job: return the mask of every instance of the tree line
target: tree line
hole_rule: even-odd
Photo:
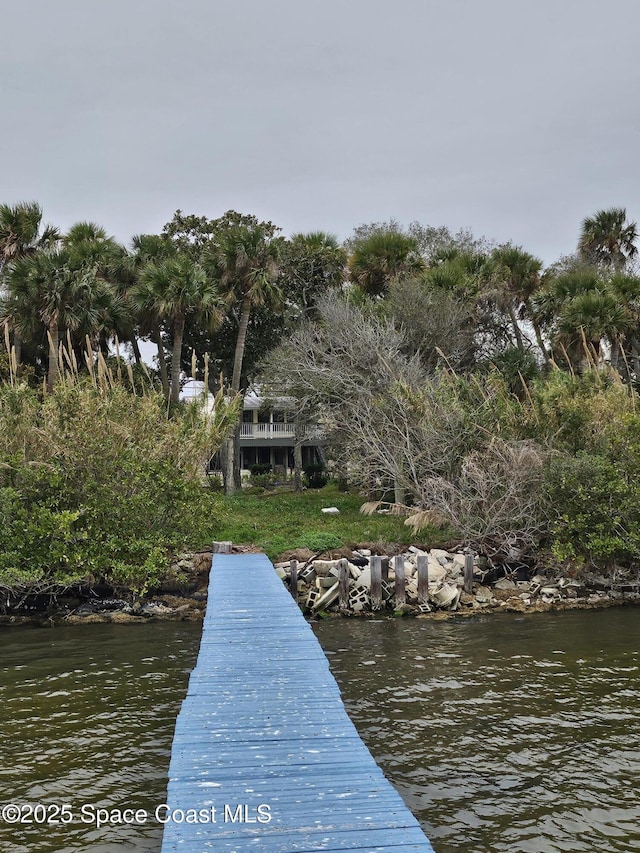
[[[87,346],[106,357],[115,339],[129,347],[132,363],[140,363],[139,339],[156,343],[156,378],[168,402],[178,400],[181,373],[209,359],[212,390],[225,383],[231,392],[242,392],[252,378],[274,393],[293,398],[297,422],[322,420],[329,437],[328,454],[340,474],[376,495],[391,492],[394,505],[409,507],[414,519],[444,517],[471,541],[504,553],[522,551],[552,535],[558,555],[570,558],[578,553],[606,561],[633,553],[635,495],[614,435],[628,434],[627,459],[632,458],[637,383],[640,378],[640,277],[637,267],[637,227],[622,207],[599,211],[581,222],[574,251],[548,266],[523,248],[415,222],[404,226],[394,220],[360,225],[344,243],[324,231],[284,237],[276,225],[231,210],[216,220],[177,212],[158,235],[137,235],[126,248],[93,223],[77,223],[65,233],[45,224],[39,204],[0,205],[1,320],[8,330],[11,357],[24,375],[53,388],[58,380],[61,342],[79,353]],[[626,508],[616,525],[590,531],[592,545],[576,545],[589,526],[585,508],[593,500],[576,481],[587,472],[604,495],[603,476]],[[239,486],[238,432],[222,448],[227,493]],[[574,500],[580,491],[585,500],[566,523],[550,507],[557,493]]]

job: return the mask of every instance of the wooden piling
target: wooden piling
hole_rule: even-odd
[[[298,564],[296,559],[292,558],[290,561],[290,591],[293,598],[296,603],[298,603]]]
[[[394,559],[395,581],[395,606],[398,607],[406,603],[405,563],[404,562],[404,556],[398,554]]]
[[[383,581],[388,581],[389,567],[389,560],[390,558],[386,556],[381,556],[381,577]]]
[[[469,594],[472,593],[473,585],[473,578],[474,558],[474,554],[465,554],[464,579],[464,591]]]
[[[380,556],[372,556],[370,560],[371,580],[371,600],[372,610],[381,609],[382,605],[382,560]]]
[[[417,559],[418,599],[418,604],[427,604],[429,591],[428,590],[429,583],[428,564],[428,555],[418,555]]]
[[[349,584],[350,576],[348,563],[347,559],[343,558],[339,562],[339,605],[341,609],[348,609],[349,603]]]

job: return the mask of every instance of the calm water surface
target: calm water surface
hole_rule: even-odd
[[[166,798],[167,772],[175,720],[198,650],[201,625],[188,623],[158,623],[143,625],[92,625],[46,629],[0,630],[0,803],[69,803],[74,809],[73,823],[46,831],[38,824],[17,826],[0,823],[0,853],[63,853],[80,850],[95,853],[120,853],[124,851],[159,851],[162,826],[155,822],[143,825],[96,828],[79,820],[80,807],[86,803],[91,809],[133,806],[151,811]]]
[[[422,824],[438,853],[534,853],[640,851],[640,609],[528,616],[504,615],[463,622],[332,620],[314,626],[342,690],[348,710],[372,752]],[[159,623],[137,626],[107,625],[0,631],[0,803],[63,802],[105,808],[129,805],[151,811],[164,800],[173,725],[199,645],[200,625]],[[45,831],[39,826],[0,826],[0,853],[160,851],[161,827],[155,821],[143,826],[92,828],[75,819],[69,826]]]
[[[331,663],[351,717],[373,754],[421,823],[438,853],[525,853],[639,851],[640,842],[640,609],[630,609],[523,616],[492,616],[472,621],[437,623],[420,620],[390,620],[383,623],[346,620],[321,623],[314,627]]]

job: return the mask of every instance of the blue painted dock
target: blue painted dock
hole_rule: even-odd
[[[210,575],[208,603],[199,654],[177,722],[170,765],[168,790],[162,853],[247,853],[305,853],[309,851],[366,851],[370,853],[433,853],[433,848],[402,799],[380,770],[348,717],[327,660],[314,634],[265,554],[215,555]]]

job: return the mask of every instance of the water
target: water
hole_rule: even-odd
[[[438,853],[552,853],[556,851],[636,851],[640,849],[640,611],[629,609],[520,617],[507,614],[462,622],[389,620],[382,623],[345,620],[320,623],[315,628],[342,690],[347,709],[366,743],[424,828]]]
[[[341,687],[348,710],[369,747],[427,832],[437,853],[527,853],[637,851],[640,847],[640,660],[640,610],[615,610],[526,616],[508,615],[453,622],[413,620],[331,620],[314,626]],[[187,623],[159,623],[142,625],[95,625],[49,629],[0,630],[0,803],[68,803],[74,808],[71,824],[46,829],[36,823],[10,826],[0,822],[1,853],[115,853],[119,851],[159,851],[162,827],[153,819],[141,824],[96,826],[80,822],[80,805],[93,809],[132,806],[150,813],[163,801],[174,721],[197,653],[201,626]]]
[[[166,797],[167,772],[175,720],[198,650],[201,625],[186,623],[155,623],[143,625],[92,625],[64,628],[3,630],[0,634],[2,653],[0,660],[0,804],[70,804],[73,819],[68,824],[44,826],[37,822],[48,817],[67,821],[69,812],[23,813],[22,818],[33,822],[10,825],[0,821],[0,850],[4,853],[63,853],[80,850],[101,853],[120,851],[159,851],[163,826],[154,820],[141,824],[95,826],[95,809],[131,806],[152,812]]]

